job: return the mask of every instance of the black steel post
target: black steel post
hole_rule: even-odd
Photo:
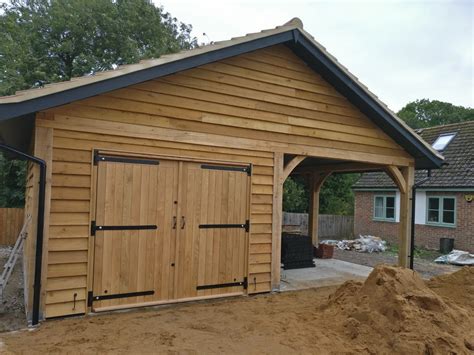
[[[36,249],[35,260],[34,290],[33,295],[32,320],[32,325],[38,325],[39,321],[40,296],[41,292],[42,259],[43,251],[43,242],[44,220],[45,198],[46,174],[46,162],[43,160],[34,156],[27,154],[7,145],[0,143],[0,150],[6,151],[20,157],[33,162],[39,165],[40,172],[37,217]]]
[[[414,270],[414,260],[415,238],[415,219],[416,197],[416,185],[413,185],[412,190],[411,203],[412,207],[411,220],[411,231],[410,252],[410,260],[409,265],[410,269]]]

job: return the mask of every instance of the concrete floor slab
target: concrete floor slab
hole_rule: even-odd
[[[348,280],[352,280],[363,281],[369,275],[373,268],[362,265],[355,264],[348,262],[335,259],[315,259],[316,267],[310,268],[287,270],[282,270],[281,275],[281,284],[280,291],[288,291],[319,287],[329,286],[341,284]]]

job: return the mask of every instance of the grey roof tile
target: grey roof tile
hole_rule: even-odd
[[[416,132],[431,146],[440,134],[449,133],[456,133],[456,135],[443,151],[441,152],[445,158],[446,165],[439,169],[432,170],[431,174],[431,178],[420,186],[424,188],[428,187],[437,188],[474,188],[474,120],[465,122],[422,129]],[[373,172],[369,173],[364,173],[358,181],[352,187],[356,189],[361,188],[394,188],[395,184],[387,174],[380,172]],[[422,170],[415,173],[415,181],[419,181],[426,176],[426,171]]]

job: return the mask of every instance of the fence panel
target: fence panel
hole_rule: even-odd
[[[354,216],[328,215],[319,215],[318,235],[320,239],[344,239],[351,238],[353,235]],[[308,233],[308,214],[304,213],[293,213],[283,212],[283,225],[287,231],[298,231],[304,234]]]
[[[0,208],[0,245],[14,245],[19,233],[21,230],[24,220],[24,208]]]
[[[344,239],[351,238],[353,235],[354,216],[330,215],[319,215],[318,235],[320,239]]]

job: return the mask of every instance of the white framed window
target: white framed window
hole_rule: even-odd
[[[375,195],[374,198],[374,217],[373,215],[374,220],[395,221],[395,201],[396,195]]]

